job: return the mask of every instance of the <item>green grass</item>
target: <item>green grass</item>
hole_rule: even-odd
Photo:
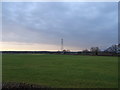
[[[118,86],[118,59],[117,57],[97,56],[89,56],[69,55],[54,55],[40,54],[42,55],[36,54],[3,54],[2,60],[3,64],[3,82],[24,82],[32,84],[36,84],[53,87],[66,88],[117,88]]]

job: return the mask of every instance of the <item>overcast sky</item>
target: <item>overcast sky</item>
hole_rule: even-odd
[[[4,49],[11,50],[60,50],[60,41],[62,37],[64,40],[64,49],[77,50],[82,50],[87,48],[88,49],[93,46],[97,46],[101,48],[102,49],[104,49],[114,44],[118,44],[118,3],[116,2],[37,2],[39,3],[31,2],[32,3],[24,2],[25,3],[19,2],[6,2],[8,3],[3,3],[2,8],[2,15],[3,22],[2,20],[3,28],[3,33],[2,31],[3,38],[3,42]]]

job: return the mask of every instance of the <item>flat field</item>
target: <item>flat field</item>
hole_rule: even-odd
[[[67,88],[117,88],[118,86],[118,57],[106,56],[90,56],[70,55],[59,55],[39,54],[3,54],[2,57],[2,66],[3,74],[3,82],[25,82],[25,83],[41,85],[50,87]]]

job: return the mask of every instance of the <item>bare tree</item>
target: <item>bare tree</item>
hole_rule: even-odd
[[[90,52],[88,51],[90,50],[86,49],[81,52]]]
[[[94,53],[96,55],[98,55],[99,50],[100,51],[99,47],[91,47],[90,51]]]
[[[120,45],[112,45],[112,46],[105,50],[105,51],[115,53],[117,53],[118,50],[118,46]]]
[[[118,53],[120,53],[120,44],[118,44]]]

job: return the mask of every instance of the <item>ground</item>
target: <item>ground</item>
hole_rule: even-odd
[[[58,55],[40,54],[3,54],[2,61],[3,69],[2,67],[3,73],[3,82],[18,82],[41,85],[50,87],[67,88],[117,88],[118,86],[118,59],[117,57],[107,56],[90,56],[70,55]]]

